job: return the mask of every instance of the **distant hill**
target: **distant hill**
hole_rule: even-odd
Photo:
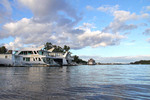
[[[150,64],[150,60],[139,60],[141,61],[132,62],[129,64]]]

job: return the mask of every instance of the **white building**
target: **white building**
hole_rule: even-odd
[[[11,54],[0,54],[0,65],[12,66],[13,64],[13,55]]]
[[[96,64],[95,60],[91,58],[92,59],[88,60],[88,65],[95,65]]]

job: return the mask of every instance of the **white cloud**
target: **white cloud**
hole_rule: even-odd
[[[92,31],[90,30],[96,27],[92,24],[88,23],[83,23],[83,25],[78,27],[74,28],[81,18],[75,10],[63,0],[59,1],[60,0],[50,0],[52,1],[46,0],[18,0],[18,2],[29,8],[33,13],[34,16],[31,18],[22,18],[21,20],[14,22],[7,23],[3,25],[2,29],[5,34],[0,34],[1,39],[2,38],[11,36],[15,39],[14,41],[9,43],[10,44],[4,44],[8,47],[13,49],[19,47],[23,46],[24,44],[27,45],[31,44],[38,45],[36,46],[42,45],[47,42],[51,42],[54,44],[62,46],[65,44],[70,46],[71,48],[75,49],[79,49],[88,46],[94,47],[103,46],[119,45],[121,39],[126,38],[123,36],[118,34],[114,34],[102,32],[98,30],[96,31]]]
[[[105,6],[101,6],[96,9],[103,12],[108,12],[113,13],[113,12],[118,10],[119,9],[119,5],[112,6],[108,5],[103,5]]]
[[[139,17],[134,13],[131,14],[130,12],[121,10],[117,10],[119,11],[115,11],[113,12],[114,20],[116,20],[120,22],[124,22],[130,20],[135,20]]]
[[[129,11],[117,10],[119,11],[114,11],[113,13],[114,19],[108,26],[103,29],[104,32],[108,32],[117,33],[121,31],[125,31],[132,30],[138,28],[138,25],[134,24],[129,24],[129,21],[134,21],[142,19],[145,19],[149,17],[150,15],[146,13],[139,15],[138,15],[134,13],[130,13]]]
[[[22,44],[21,38],[17,37],[16,38],[14,41],[15,42],[11,42],[8,44],[3,45],[8,49],[15,50],[17,49],[15,48],[22,48],[23,46],[23,42]]]
[[[148,11],[150,11],[150,6],[147,6],[146,9]]]
[[[106,33],[99,31],[91,31],[90,29],[86,29],[88,30],[85,30],[85,33],[78,36],[78,40],[81,42],[83,42],[85,46],[88,46],[89,45],[93,47],[106,46],[114,45],[118,45],[119,44],[121,39],[126,38],[123,36],[118,34],[114,34]]]
[[[92,6],[88,5],[86,7],[87,10],[93,10],[94,8]]]
[[[106,32],[115,33],[113,34],[119,33],[125,31],[132,30],[138,28],[138,25],[131,23],[129,22],[132,21],[132,22],[135,21],[142,19],[148,19],[150,16],[148,13],[142,13],[139,15],[135,14],[137,13],[132,13],[128,11],[120,10],[119,9],[119,5],[112,6],[106,5],[105,6],[101,6],[98,8],[96,9],[103,12],[107,12],[111,13],[114,17],[113,21],[101,31]]]

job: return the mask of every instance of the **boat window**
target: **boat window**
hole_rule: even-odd
[[[30,58],[26,58],[26,61],[30,61]]]
[[[43,55],[43,51],[38,51],[39,56],[40,55]]]
[[[18,54],[21,55],[27,55],[27,51],[22,51]]]
[[[33,52],[32,51],[28,51],[28,55],[33,54]]]
[[[40,57],[39,60],[40,61],[41,61]]]
[[[33,58],[33,61],[35,61],[35,58]]]
[[[19,54],[19,55],[23,55],[23,51],[22,50]]]
[[[15,51],[14,54],[15,54],[19,51]]]
[[[23,61],[25,61],[25,58],[23,58]]]
[[[9,57],[5,56],[5,60],[6,59]]]
[[[37,54],[36,50],[35,52],[34,50],[34,54]]]

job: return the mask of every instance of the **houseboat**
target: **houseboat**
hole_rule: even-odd
[[[63,52],[53,52],[54,49],[53,48],[50,50],[45,50],[41,48],[24,48],[19,50],[15,50],[11,53],[13,54],[0,54],[0,65],[13,66],[59,66],[68,65],[72,65],[72,62],[73,58],[71,57],[71,53],[69,52],[61,53]]]
[[[15,51],[14,56],[15,58],[13,59],[17,59],[17,58],[21,60],[15,60],[15,66],[17,66],[21,64],[24,66],[24,65],[31,66],[29,65],[34,66],[49,66],[60,65],[56,63],[53,59],[54,58],[48,55],[48,51],[44,50],[43,50],[40,48],[26,48],[24,49],[23,49]]]

